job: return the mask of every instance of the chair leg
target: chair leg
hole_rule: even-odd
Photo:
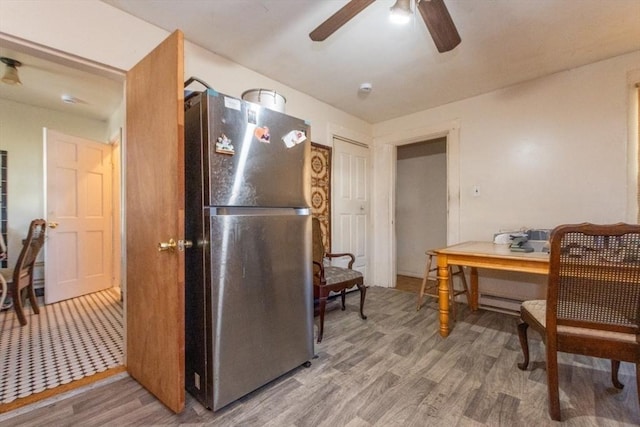
[[[554,346],[550,346],[547,341],[546,350],[547,382],[548,382],[549,412],[551,418],[556,421],[561,421],[561,415],[559,393],[558,368],[557,357],[557,351]]]
[[[360,291],[360,315],[362,319],[366,320],[367,316],[364,315],[363,310],[366,294],[366,286],[363,285],[365,284],[358,284],[357,286]]]
[[[33,285],[34,284],[30,284],[27,288],[28,297],[32,308],[35,314],[39,314],[39,309]]]
[[[423,297],[425,290],[427,279],[425,275],[422,282],[421,287],[417,296],[417,300],[416,311],[420,310],[422,306]]]
[[[523,362],[517,364],[518,368],[522,370],[526,370],[528,366],[529,362],[529,351],[527,334],[527,330],[529,326],[526,322],[522,322],[517,325],[519,339],[521,346],[524,358]]]
[[[615,388],[619,389],[623,389],[624,388],[624,384],[619,381],[618,373],[620,364],[620,361],[611,359],[611,370],[612,382]]]
[[[637,362],[636,365],[636,381],[637,389],[638,403],[640,407],[640,362]]]
[[[427,260],[425,266],[425,270],[420,290],[417,297],[417,304],[416,311],[420,310],[422,306],[423,297],[425,293],[426,285],[428,281],[428,276],[431,268],[432,256],[427,252]]]
[[[321,342],[323,337],[324,319],[326,306],[327,296],[321,296],[319,299],[319,329],[318,333],[317,344]]]
[[[27,320],[24,314],[23,307],[23,301],[20,290],[16,287],[13,288],[12,295],[14,304],[14,308],[20,324],[21,326],[25,326],[27,324]]]
[[[341,292],[341,297],[342,307],[341,309],[343,312],[346,308],[345,302],[346,296],[346,291],[344,288]]]

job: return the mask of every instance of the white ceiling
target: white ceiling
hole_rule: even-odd
[[[0,56],[12,58],[21,62],[22,66],[18,67],[18,72],[22,85],[11,85],[0,83],[0,98],[89,118],[103,121],[107,120],[120,104],[123,98],[123,84],[124,76],[119,76],[114,73],[105,73],[97,74],[96,70],[92,70],[61,58],[53,58],[49,55],[41,52],[28,52],[24,49],[4,40],[0,39]],[[76,98],[79,102],[75,104],[64,103],[61,98],[64,94]],[[5,73],[4,64],[0,64],[0,73]]]
[[[307,34],[345,4],[347,0],[188,0],[178,1],[156,0],[102,0],[166,30],[181,29],[188,40],[271,78],[372,123],[426,109],[549,74],[640,49],[640,0],[444,0],[463,41],[454,51],[443,54],[438,53],[419,14],[412,24],[401,28],[389,22],[388,13],[395,0],[378,0],[322,43],[312,42]],[[368,96],[359,96],[358,89],[362,82],[371,82],[374,88]]]
[[[408,26],[398,27],[388,21],[388,11],[395,0],[378,0],[323,42],[312,42],[307,34],[345,4],[348,0],[181,0],[102,0],[107,3],[169,31],[180,28],[188,40],[244,66],[372,123],[412,113],[542,76],[640,49],[640,0],[444,0],[462,38],[462,43],[451,52],[439,55],[419,15]],[[24,100],[39,96],[50,96],[49,102],[60,104],[59,97],[65,90],[89,104],[72,106],[85,114],[106,118],[107,107],[122,98],[122,83],[56,65],[29,59],[19,52],[9,52],[0,44],[0,56],[12,56],[26,64],[19,70],[24,84],[19,88],[0,84],[0,97]],[[371,82],[374,89],[367,95],[358,92],[360,83]],[[60,108],[71,107],[63,103]]]

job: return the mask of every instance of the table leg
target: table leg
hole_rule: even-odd
[[[472,311],[477,311],[479,307],[479,302],[478,279],[478,272],[476,267],[470,267],[470,283],[471,287],[470,291],[471,297],[470,307]]]
[[[449,271],[448,261],[446,255],[438,254],[437,258],[438,262],[438,272],[439,304],[440,335],[443,337],[447,337],[449,333]]]

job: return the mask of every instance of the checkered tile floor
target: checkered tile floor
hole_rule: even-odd
[[[6,403],[88,376],[122,364],[123,354],[123,315],[119,292],[115,288],[45,306],[39,299],[40,315],[34,314],[28,302],[25,313],[28,321],[27,326],[21,327],[13,309],[0,312],[0,403]]]

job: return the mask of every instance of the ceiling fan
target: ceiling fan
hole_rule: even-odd
[[[417,9],[418,9],[430,33],[439,52],[446,52],[452,50],[462,41],[443,0],[415,0]],[[312,41],[323,41],[376,0],[351,0],[344,6],[315,29],[309,35]]]

